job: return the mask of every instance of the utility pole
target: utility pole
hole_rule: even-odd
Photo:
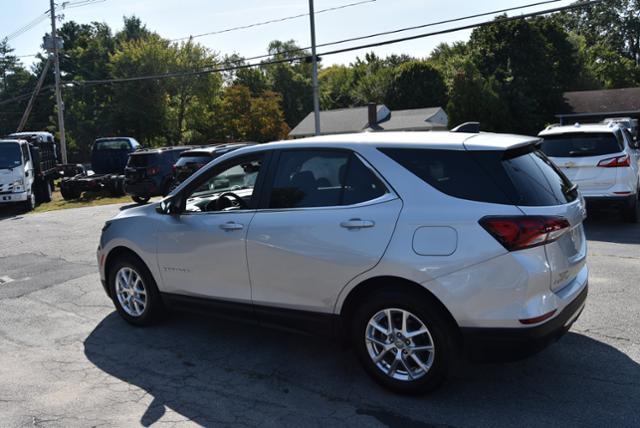
[[[312,56],[312,77],[313,97],[315,128],[315,135],[319,135],[321,131],[320,126],[320,113],[319,96],[318,73],[318,68],[316,50],[315,20],[314,5],[314,0],[309,0],[309,6],[310,26],[311,34]]]
[[[57,35],[56,25],[55,0],[50,0],[51,26],[51,36],[53,47],[53,54],[55,77],[55,86],[57,110],[58,121],[60,136],[62,163],[67,164],[67,153],[64,120],[64,104],[62,99],[59,58],[59,47]]]

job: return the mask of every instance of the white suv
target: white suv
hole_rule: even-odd
[[[582,223],[586,212],[575,188],[538,148],[538,138],[492,134],[429,133],[414,132],[341,135],[251,146],[223,155],[198,171],[160,203],[126,210],[105,224],[97,254],[102,284],[122,318],[135,325],[154,323],[166,308],[187,309],[348,339],[368,372],[382,385],[404,393],[426,392],[438,386],[465,349],[477,356],[519,357],[541,349],[567,331],[583,309],[587,293],[586,243]]]
[[[542,149],[560,168],[571,181],[576,184],[589,205],[596,205],[619,208],[625,220],[634,223],[640,221],[640,152],[637,145],[627,128],[616,123],[597,124],[566,126],[550,126],[538,135],[543,138]]]

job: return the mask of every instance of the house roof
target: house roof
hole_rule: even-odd
[[[640,87],[634,88],[567,92],[564,95],[566,106],[565,111],[561,112],[558,116],[597,114],[599,113],[610,114],[616,114],[634,112],[640,113]]]
[[[386,131],[408,131],[429,130],[438,128],[447,129],[445,125],[429,122],[438,112],[442,110],[440,107],[433,107],[429,108],[402,110],[393,110],[388,120],[378,123],[376,128]]]
[[[428,121],[443,109],[437,107],[407,110],[391,111],[384,105],[377,105],[377,125],[371,129],[368,122],[368,106],[322,111],[320,113],[321,135],[327,135],[362,132],[367,129],[390,131],[399,130],[428,130],[445,127],[432,124]],[[305,137],[314,135],[315,129],[314,115],[312,111],[290,132],[289,137]]]

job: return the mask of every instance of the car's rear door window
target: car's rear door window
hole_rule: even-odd
[[[282,152],[277,165],[269,200],[269,208],[302,208],[325,207],[357,204],[378,198],[387,192],[386,188],[370,169],[366,167],[356,155],[348,151],[340,150],[287,150]]]
[[[532,146],[514,151],[476,151],[456,150],[380,148],[381,151],[427,183],[443,193],[457,198],[490,203],[529,206],[546,206],[563,204],[575,200],[577,193],[571,183],[548,159],[545,155]]]
[[[547,156],[554,157],[581,157],[598,156],[622,152],[623,148],[621,138],[612,132],[606,133],[571,133],[545,136],[542,145],[542,149]]]

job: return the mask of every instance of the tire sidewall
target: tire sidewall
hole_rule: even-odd
[[[119,315],[128,322],[134,325],[144,326],[152,324],[156,322],[163,310],[163,306],[155,281],[142,261],[132,256],[126,256],[117,260],[111,267],[108,273],[108,283],[109,293],[112,300]],[[144,285],[147,297],[145,308],[142,314],[136,317],[129,314],[122,307],[117,297],[116,290],[116,272],[125,267],[132,269],[142,278]]]
[[[356,353],[368,374],[376,381],[384,387],[399,393],[410,395],[417,395],[429,393],[441,385],[445,379],[458,356],[453,339],[453,333],[450,325],[442,314],[440,309],[423,297],[412,293],[382,292],[374,295],[361,302],[354,314],[351,326],[351,340]],[[371,359],[366,347],[365,334],[367,325],[372,316],[382,309],[394,308],[407,310],[419,318],[429,330],[435,347],[435,354],[432,367],[426,375],[414,381],[403,381],[392,379],[380,370]]]

